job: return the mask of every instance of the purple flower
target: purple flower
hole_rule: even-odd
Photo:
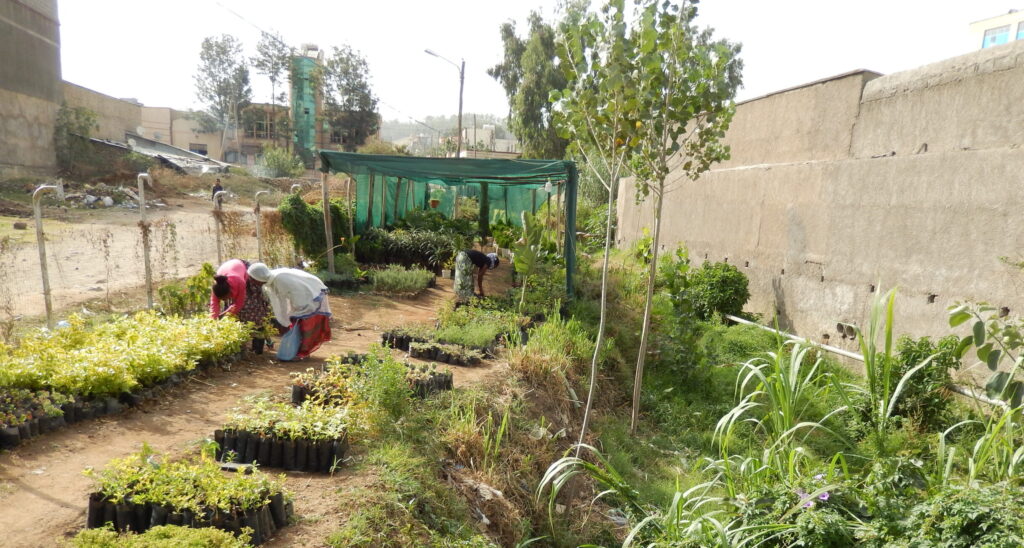
[[[827,492],[823,492],[818,496],[819,500],[823,501],[827,501],[831,495]]]
[[[806,508],[810,508],[814,507],[814,503],[813,500],[809,500],[801,507]]]
[[[813,477],[814,480],[818,481],[822,481],[824,478],[824,474],[818,474]]]

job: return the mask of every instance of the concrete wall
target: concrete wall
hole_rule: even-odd
[[[137,128],[142,125],[142,105],[109,96],[69,82],[64,82],[64,97],[66,104],[70,107],[85,107],[96,113],[98,127],[91,136],[97,138],[125,142],[125,133],[137,133]]]
[[[727,140],[733,147],[733,159],[669,194],[664,210],[663,250],[685,241],[695,262],[728,260],[750,276],[752,297],[747,310],[778,316],[782,325],[805,336],[852,348],[852,343],[838,338],[836,322],[863,323],[874,290],[898,286],[896,330],[919,336],[948,334],[946,307],[958,300],[983,301],[1024,313],[1024,273],[999,261],[999,256],[1024,257],[1024,147],[1024,41],[974,53],[906,72],[880,77],[861,71],[740,104]],[[633,206],[631,179],[620,185],[618,244],[633,243],[651,223],[653,203]]]
[[[49,173],[55,166],[55,155],[53,149],[53,129],[62,96],[59,44],[59,28],[56,0],[0,0],[0,97],[0,176],[12,176]]]

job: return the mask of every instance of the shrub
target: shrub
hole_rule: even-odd
[[[158,288],[158,297],[160,309],[164,314],[179,316],[187,318],[198,315],[204,315],[209,309],[209,303],[215,269],[210,263],[203,263],[199,272],[187,279],[181,283],[171,283]]]
[[[737,315],[741,313],[743,308],[750,296],[748,289],[748,278],[734,266],[726,263],[717,262],[715,263],[705,262],[702,266],[689,274],[689,287],[687,291],[693,302],[694,309],[699,318],[703,320],[708,320],[716,314],[723,314]]]
[[[404,294],[417,293],[434,284],[434,273],[418,268],[406,269],[398,265],[390,265],[384,270],[371,271],[370,276],[373,286],[373,291],[390,294]]]
[[[910,418],[922,429],[929,431],[939,431],[948,426],[952,401],[948,394],[947,387],[952,381],[949,370],[958,370],[961,364],[957,355],[958,337],[950,334],[934,343],[927,336],[916,340],[907,336],[899,337],[896,346],[897,354],[893,359],[897,362],[892,369],[893,384],[897,383],[909,370],[918,365],[930,356],[934,356],[928,365],[913,375],[913,382],[907,383],[892,414]]]
[[[305,167],[301,159],[293,154],[285,148],[277,147],[268,143],[264,143],[262,153],[257,163],[255,171],[261,176],[273,178],[282,177],[297,177],[301,175],[305,172]]]
[[[406,379],[407,367],[394,359],[389,350],[377,345],[373,345],[362,364],[348,366],[359,372],[348,375],[349,387],[354,402],[368,411],[368,423],[373,424],[379,429],[384,429],[402,417],[407,411],[411,394],[410,386]],[[334,367],[345,367],[342,363]]]
[[[391,232],[378,228],[369,228],[362,234],[357,247],[357,261],[366,264],[400,264],[406,267],[418,266],[435,271],[454,260],[455,253],[463,247],[464,240],[455,234],[420,230],[395,230]]]
[[[311,205],[305,202],[299,194],[290,194],[284,198],[278,208],[281,215],[281,224],[294,240],[300,251],[307,257],[316,259],[325,256],[327,249],[324,233],[322,204]],[[337,246],[348,233],[348,219],[347,215],[348,207],[343,199],[335,199],[330,202],[332,227],[332,245]]]

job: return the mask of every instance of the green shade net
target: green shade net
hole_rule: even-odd
[[[572,276],[575,265],[575,231],[577,184],[577,171],[574,162],[558,160],[423,158],[419,157],[357,154],[322,150],[319,154],[322,162],[322,171],[348,174],[355,182],[356,200],[354,222],[356,230],[361,232],[368,228],[390,225],[403,218],[408,211],[431,207],[432,193],[438,201],[435,208],[448,218],[453,216],[457,197],[465,196],[481,198],[485,184],[490,223],[502,221],[518,226],[522,224],[521,215],[523,211],[536,212],[560,186],[565,189],[564,203],[566,215],[565,248],[568,294],[573,295]]]

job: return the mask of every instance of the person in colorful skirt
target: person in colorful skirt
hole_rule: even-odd
[[[479,251],[471,249],[462,251],[456,256],[455,267],[455,277],[453,285],[458,301],[467,301],[474,296],[473,280],[475,271],[476,283],[480,297],[484,296],[483,286],[482,284],[485,273],[498,267],[500,261],[496,253],[485,254]]]
[[[217,319],[227,316],[232,316],[243,322],[249,322],[254,324],[252,346],[252,351],[261,355],[266,341],[263,330],[269,310],[269,304],[262,292],[260,285],[249,278],[247,271],[249,264],[242,259],[232,259],[221,265],[216,272],[210,302],[210,314],[212,318]],[[231,302],[226,308],[221,308],[222,301]]]
[[[271,269],[262,263],[253,263],[247,270],[249,278],[260,284],[270,303],[274,318],[283,336],[277,355],[278,359],[285,361],[307,357],[325,342],[331,340],[331,331],[329,321],[331,314],[328,299],[328,289],[318,277],[302,270],[290,268]],[[297,347],[285,343],[285,339],[299,339]]]

